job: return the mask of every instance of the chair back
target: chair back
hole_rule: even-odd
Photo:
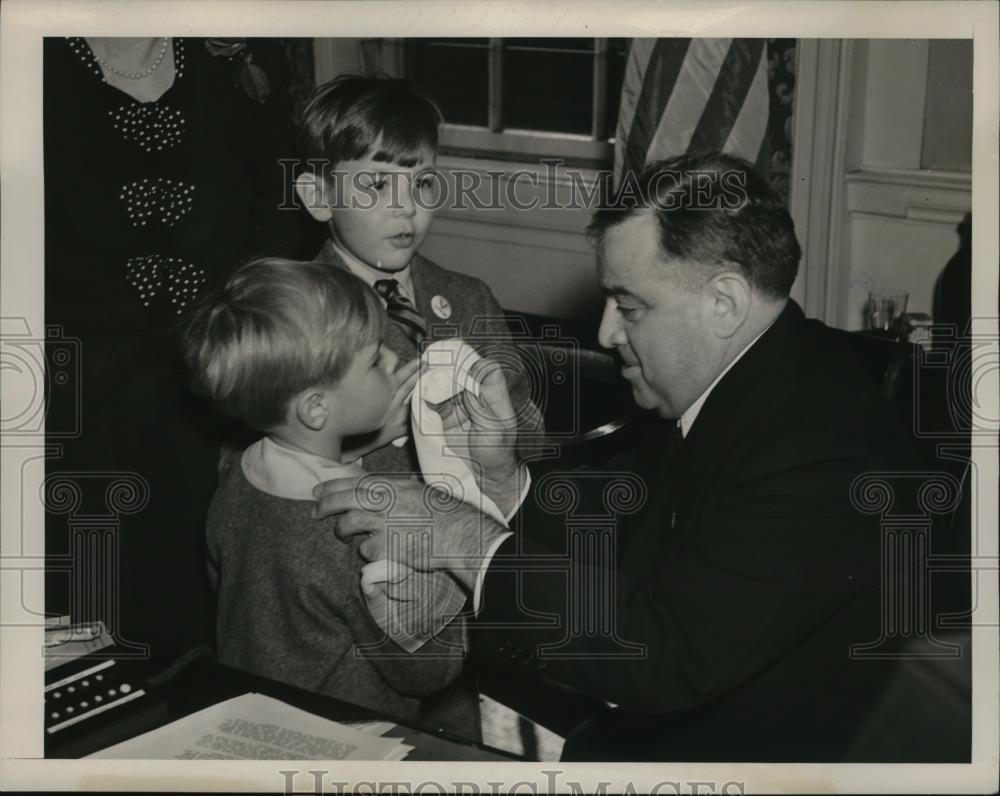
[[[879,387],[884,398],[895,407],[899,408],[899,399],[911,397],[913,392],[906,394],[908,384],[912,389],[912,378],[907,382],[903,375],[911,376],[915,354],[915,346],[862,332],[848,332],[836,329],[831,329],[843,345],[853,352],[864,369]]]

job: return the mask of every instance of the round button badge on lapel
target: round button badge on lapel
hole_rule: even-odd
[[[433,311],[440,319],[445,320],[449,319],[452,314],[452,309],[450,304],[447,299],[440,295],[434,295],[431,300],[431,307]]]

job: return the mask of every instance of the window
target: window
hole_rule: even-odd
[[[443,151],[455,155],[527,160],[556,157],[583,165],[598,166],[609,164],[629,39],[581,38],[429,38],[402,40],[405,74],[428,90],[440,104],[445,118],[441,143]]]

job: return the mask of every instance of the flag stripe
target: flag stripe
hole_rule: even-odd
[[[650,61],[643,77],[642,88],[627,141],[624,161],[625,169],[641,169],[644,164],[663,110],[673,90],[692,39],[661,39],[656,41]]]
[[[766,133],[763,139],[762,139],[758,154],[754,163],[755,169],[759,175],[768,178],[770,174],[771,156],[770,144]]]
[[[707,152],[720,151],[750,160],[764,177],[769,169],[770,157],[767,137],[770,100],[765,39],[633,39],[624,77],[615,146],[615,183],[621,188],[623,172],[637,171],[650,161],[697,151]]]
[[[673,91],[660,117],[657,129],[643,161],[679,155],[687,151],[698,122],[703,116],[713,86],[716,82],[732,43],[732,39],[708,39],[694,41],[688,49]]]
[[[625,153],[625,146],[628,139],[638,102],[642,84],[656,41],[655,39],[632,39],[626,60],[626,69],[623,81],[615,141],[615,159],[614,166],[616,176],[621,174]]]
[[[747,99],[761,60],[764,47],[764,39],[737,39],[731,46],[705,108],[689,144],[689,151],[717,151],[722,149],[735,124],[741,108]]]
[[[742,157],[753,162],[757,162],[766,133],[769,105],[766,58],[760,57],[754,79],[746,99],[741,108],[737,119],[722,151],[726,153]]]

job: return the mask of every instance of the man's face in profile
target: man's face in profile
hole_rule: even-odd
[[[618,350],[624,364],[622,375],[630,382],[636,403],[642,408],[654,409],[665,418],[678,418],[716,377],[710,363],[717,361],[716,348],[718,341],[711,327],[711,298],[705,289],[687,284],[692,279],[681,272],[681,264],[667,259],[660,248],[658,223],[651,212],[640,212],[605,231],[597,276],[607,299],[599,333],[601,345]],[[693,263],[688,270],[695,276],[700,272]]]

